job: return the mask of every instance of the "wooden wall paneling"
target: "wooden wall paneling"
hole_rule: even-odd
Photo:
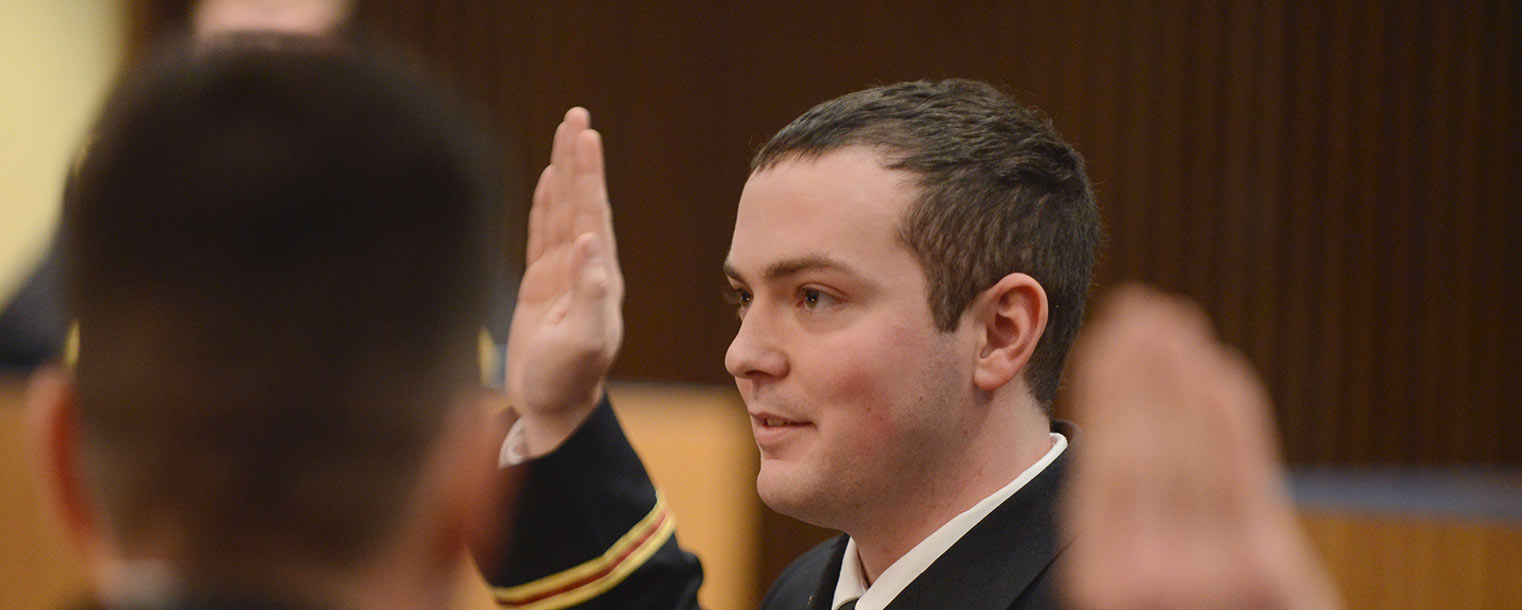
[[[1154,179],[1151,191],[1146,193],[1153,210],[1151,230],[1146,236],[1156,242],[1149,252],[1153,280],[1170,290],[1182,290],[1184,285],[1184,267],[1178,247],[1182,242],[1185,201],[1181,183],[1183,179],[1181,163],[1184,153],[1183,116],[1191,110],[1184,96],[1188,39],[1192,34],[1187,23],[1189,6],[1182,1],[1153,5],[1151,31],[1156,42],[1155,55],[1151,56],[1154,105],[1150,106],[1153,116],[1142,120],[1156,121],[1160,135],[1145,158],[1147,162],[1146,170]]]
[[[1379,404],[1410,404],[1412,388],[1407,374],[1410,350],[1416,347],[1412,339],[1414,299],[1410,286],[1413,244],[1398,238],[1410,235],[1409,228],[1417,220],[1412,195],[1419,186],[1417,182],[1415,150],[1405,144],[1417,137],[1419,90],[1415,83],[1419,48],[1417,7],[1411,2],[1394,6],[1391,14],[1392,54],[1389,58],[1398,74],[1387,115],[1388,148],[1382,157],[1387,163],[1386,178],[1393,187],[1382,204],[1378,249],[1381,265],[1379,284],[1383,305],[1380,311],[1382,332],[1376,345],[1381,370],[1379,376],[1384,392]],[[1398,455],[1410,434],[1409,409],[1382,410],[1382,424],[1373,451],[1374,456]],[[1358,405],[1359,409],[1373,409],[1376,405]]]
[[[1072,42],[1096,35],[1095,12],[1092,7],[1076,3],[1060,3],[1050,9],[1057,21],[1051,33],[1055,36],[1052,51],[1055,56],[1049,70],[1041,70],[1036,78],[1028,79],[1029,86],[1041,86],[1030,94],[1036,98],[1027,101],[1060,122],[1060,133],[1076,146],[1078,142],[1088,142],[1093,139],[1090,134],[1096,130],[1089,120],[1091,112],[1071,113],[1065,111],[1081,104],[1085,104],[1087,75],[1096,65],[1093,45],[1077,45]],[[1051,102],[1042,101],[1042,89],[1051,98]],[[1000,81],[996,74],[991,80]]]
[[[1309,160],[1321,157],[1312,118],[1319,105],[1319,54],[1306,52],[1306,47],[1325,39],[1313,14],[1304,5],[1290,5],[1287,16],[1289,41],[1287,48],[1287,112],[1285,116],[1285,187],[1278,219],[1283,247],[1282,256],[1275,266],[1278,294],[1285,306],[1278,321],[1284,331],[1279,340],[1279,360],[1284,367],[1278,380],[1278,399],[1285,410],[1282,421],[1287,453],[1292,458],[1303,453],[1304,439],[1309,438],[1313,425],[1308,416],[1317,410],[1308,384],[1310,375],[1323,364],[1314,360],[1313,344],[1319,330],[1313,326],[1314,305],[1318,300],[1317,287],[1298,280],[1315,278],[1314,246],[1309,234],[1314,220],[1317,173]]]
[[[735,326],[734,314],[717,298],[723,278],[719,270],[728,247],[733,211],[748,166],[749,148],[726,127],[734,124],[731,107],[737,104],[721,86],[745,75],[743,66],[734,65],[726,47],[715,44],[710,24],[726,22],[730,7],[713,6],[683,11],[657,10],[647,6],[637,19],[648,26],[637,31],[629,51],[640,60],[625,69],[622,85],[629,93],[611,93],[609,103],[629,107],[625,119],[632,129],[609,134],[624,146],[608,150],[625,158],[621,180],[609,187],[622,190],[620,215],[621,246],[630,242],[629,283],[644,286],[631,292],[625,308],[631,320],[644,320],[653,331],[629,339],[619,374],[643,378],[673,379],[686,378],[716,383],[732,383],[722,367],[722,355]],[[664,142],[686,142],[681,146],[669,146]]]
[[[1384,3],[1367,3],[1358,10],[1359,34],[1357,54],[1353,59],[1357,66],[1358,92],[1351,107],[1354,145],[1350,180],[1352,189],[1347,213],[1350,218],[1347,234],[1342,237],[1358,245],[1350,251],[1350,280],[1358,284],[1358,289],[1351,291],[1343,339],[1350,344],[1346,366],[1349,373],[1345,391],[1329,409],[1360,415],[1337,430],[1343,435],[1344,455],[1356,455],[1372,446],[1377,428],[1366,405],[1380,405],[1376,371],[1382,359],[1371,347],[1379,335],[1386,331],[1377,314],[1382,307],[1381,299],[1369,282],[1378,274],[1379,258],[1374,247],[1383,205],[1390,193],[1384,175],[1388,168],[1376,151],[1382,151],[1385,119],[1379,107],[1387,92],[1390,72],[1382,58],[1388,52]]]
[[[1225,75],[1221,36],[1225,28],[1223,2],[1189,2],[1186,24],[1189,29],[1184,57],[1184,94],[1188,97],[1178,113],[1184,125],[1181,147],[1185,155],[1180,159],[1181,191],[1180,204],[1184,207],[1183,236],[1174,251],[1184,253],[1180,259],[1185,286],[1205,302],[1214,303],[1220,300],[1220,285],[1214,281],[1215,271],[1226,263],[1219,255],[1225,246],[1215,224],[1222,216],[1220,182],[1222,155],[1220,143],[1225,106],[1220,94]]]
[[[1453,256],[1441,294],[1454,294],[1466,292],[1476,285],[1477,210],[1481,196],[1478,177],[1482,170],[1475,150],[1481,143],[1479,73],[1483,59],[1483,36],[1471,34],[1484,31],[1484,10],[1460,11],[1457,37],[1452,55],[1456,63],[1454,109],[1456,118],[1451,135],[1457,142],[1451,160],[1458,174],[1452,190],[1438,195],[1439,200],[1450,199],[1461,203],[1450,208],[1454,218],[1450,234],[1440,237],[1451,241]],[[1448,343],[1436,356],[1436,366],[1450,381],[1448,395],[1434,397],[1432,404],[1449,405],[1444,408],[1435,408],[1431,411],[1440,418],[1445,411],[1453,410],[1461,412],[1454,423],[1446,427],[1440,447],[1466,446],[1462,459],[1473,460],[1485,452],[1467,441],[1480,427],[1483,416],[1477,411],[1473,388],[1474,348],[1481,339],[1474,334],[1475,299],[1433,299],[1447,302],[1442,314],[1447,317]]]
[[[1148,278],[1150,269],[1155,269],[1155,246],[1152,234],[1159,221],[1155,210],[1168,203],[1155,200],[1152,194],[1159,179],[1150,162],[1165,131],[1154,119],[1160,101],[1148,94],[1155,79],[1155,65],[1159,38],[1155,23],[1138,3],[1126,2],[1122,10],[1127,29],[1123,36],[1126,42],[1124,58],[1128,73],[1119,92],[1131,103],[1120,104],[1124,118],[1120,131],[1113,135],[1121,141],[1118,148],[1122,157],[1114,161],[1124,179],[1100,201],[1100,209],[1114,219],[1108,230],[1111,241],[1108,256],[1130,263],[1115,272],[1118,277],[1133,279]]]
[[[1217,327],[1221,336],[1244,348],[1254,304],[1248,293],[1249,270],[1253,267],[1253,226],[1251,222],[1253,186],[1250,174],[1252,163],[1251,147],[1243,144],[1251,140],[1255,108],[1251,90],[1253,57],[1262,44],[1256,22],[1252,3],[1244,1],[1226,3],[1219,35],[1220,72],[1216,80],[1221,110],[1216,115],[1215,133],[1209,136],[1214,142],[1220,163],[1216,172],[1202,176],[1202,180],[1215,185],[1216,217],[1206,238],[1218,241],[1220,245],[1208,282],[1216,287]]]
[[[1420,29],[1418,36],[1428,48],[1414,57],[1416,74],[1412,80],[1415,90],[1413,137],[1424,144],[1421,151],[1412,151],[1409,169],[1413,179],[1412,189],[1407,195],[1407,224],[1399,229],[1405,234],[1393,236],[1393,242],[1407,244],[1406,258],[1407,266],[1401,283],[1409,308],[1405,309],[1409,330],[1403,334],[1407,342],[1400,359],[1409,380],[1425,377],[1425,383],[1411,383],[1406,387],[1407,399],[1420,408],[1405,410],[1403,420],[1404,440],[1391,450],[1390,456],[1409,455],[1420,461],[1429,461],[1424,440],[1435,437],[1432,430],[1424,428],[1425,389],[1444,385],[1439,371],[1425,368],[1423,354],[1441,349],[1432,339],[1425,314],[1428,304],[1435,301],[1429,274],[1436,253],[1430,247],[1432,234],[1441,232],[1446,211],[1426,195],[1442,184],[1446,134],[1438,134],[1443,124],[1440,74],[1431,61],[1434,55],[1444,55],[1443,61],[1451,60],[1450,50],[1441,46],[1443,24],[1436,19],[1435,3],[1427,3],[1412,10]],[[1447,333],[1440,325],[1435,331]]]
[[[1309,371],[1309,392],[1320,408],[1301,416],[1310,434],[1305,439],[1305,448],[1317,456],[1334,455],[1343,448],[1342,430],[1360,426],[1362,417],[1348,417],[1348,410],[1329,407],[1344,402],[1349,371],[1346,367],[1347,344],[1345,334],[1336,331],[1349,319],[1349,292],[1357,290],[1357,279],[1350,274],[1348,252],[1359,245],[1346,239],[1349,215],[1335,210],[1351,208],[1353,194],[1349,186],[1353,129],[1353,101],[1358,71],[1353,56],[1355,29],[1354,7],[1346,3],[1326,4],[1319,16],[1322,36],[1301,50],[1320,56],[1318,83],[1310,93],[1319,107],[1316,117],[1307,117],[1316,135],[1316,156],[1300,160],[1313,166],[1320,177],[1316,190],[1306,203],[1305,216],[1296,221],[1313,227],[1309,257],[1312,262],[1307,279],[1316,284],[1316,298],[1309,303],[1315,315],[1315,368]]]
[[[1492,451],[1479,459],[1490,460],[1496,455],[1507,464],[1522,464],[1522,410],[1514,408],[1517,396],[1522,394],[1522,376],[1517,375],[1517,363],[1522,360],[1522,323],[1517,323],[1516,306],[1522,299],[1522,288],[1515,278],[1522,277],[1522,181],[1517,170],[1522,151],[1522,92],[1522,3],[1502,0],[1486,5],[1486,26],[1470,35],[1482,37],[1488,50],[1479,103],[1487,121],[1479,141],[1482,196],[1473,204],[1480,206],[1481,230],[1476,241],[1482,244],[1477,282],[1471,287],[1479,312],[1478,350],[1473,387],[1480,393],[1475,408],[1482,414],[1471,439],[1483,451]]]
[[[1335,256],[1341,270],[1338,281],[1347,286],[1335,318],[1328,321],[1339,331],[1327,333],[1344,348],[1338,360],[1341,374],[1336,393],[1329,393],[1321,408],[1333,413],[1344,413],[1338,425],[1324,425],[1318,459],[1341,459],[1367,452],[1372,443],[1377,418],[1368,407],[1376,390],[1365,381],[1372,379],[1383,360],[1369,349],[1374,337],[1382,331],[1376,313],[1381,304],[1370,282],[1377,275],[1379,259],[1372,246],[1378,239],[1382,197],[1377,188],[1383,181],[1378,175],[1387,168],[1377,155],[1381,121],[1379,94],[1386,72],[1380,69],[1383,52],[1380,8],[1361,5],[1350,11],[1341,11],[1337,28],[1350,30],[1349,43],[1339,58],[1348,68],[1339,78],[1345,82],[1340,89],[1348,95],[1340,106],[1346,114],[1330,118],[1338,124],[1337,137],[1341,169],[1336,197],[1327,197],[1329,207],[1343,211],[1331,214],[1342,218],[1338,232],[1328,232],[1325,239],[1335,244],[1346,244]],[[1361,183],[1362,176],[1371,179],[1375,184]]]
[[[1430,381],[1413,387],[1413,399],[1423,408],[1413,409],[1413,445],[1406,451],[1426,463],[1442,459],[1443,430],[1448,426],[1468,427],[1473,404],[1446,403],[1445,396],[1451,392],[1454,384],[1442,360],[1463,347],[1454,343],[1458,335],[1448,327],[1450,303],[1439,296],[1450,292],[1447,281],[1456,265],[1453,249],[1455,238],[1454,216],[1457,205],[1440,205],[1443,201],[1456,199],[1456,177],[1463,170],[1455,165],[1459,145],[1456,141],[1458,110],[1453,103],[1458,65],[1462,60],[1457,50],[1456,7],[1453,3],[1429,3],[1424,7],[1423,21],[1430,29],[1429,50],[1424,58],[1424,114],[1428,117],[1422,141],[1427,142],[1428,159],[1417,168],[1424,179],[1424,188],[1416,194],[1424,203],[1421,223],[1415,223],[1419,263],[1415,293],[1418,304],[1416,334],[1419,348],[1413,351],[1412,369],[1423,373]]]
[[[1122,152],[1124,139],[1119,136],[1132,128],[1121,104],[1094,104],[1093,112],[1079,122],[1087,127],[1084,138],[1074,144],[1084,156],[1096,198],[1103,203],[1115,193],[1124,192],[1127,166]],[[1079,95],[1084,99],[1115,97],[1121,95],[1128,72],[1125,12],[1112,3],[1092,16],[1092,35],[1095,44],[1086,46],[1087,55],[1081,71],[1086,77]],[[1096,270],[1096,286],[1108,285],[1110,276],[1135,277],[1130,259],[1118,260],[1111,256],[1107,245],[1101,250]],[[1101,205],[1101,218],[1105,224],[1107,239],[1113,239],[1109,226],[1112,221],[1110,212]],[[1064,136],[1071,138],[1066,125],[1058,125]]]
[[[1245,19],[1250,21],[1259,41],[1252,47],[1250,115],[1243,120],[1253,124],[1244,139],[1236,144],[1249,150],[1245,169],[1251,190],[1250,214],[1244,217],[1249,224],[1251,252],[1245,265],[1231,270],[1250,279],[1250,317],[1239,344],[1260,369],[1273,394],[1281,427],[1293,410],[1288,408],[1281,379],[1290,366],[1279,349],[1280,333],[1262,331],[1280,326],[1286,300],[1281,280],[1283,252],[1283,229],[1278,219],[1287,188],[1283,180],[1288,147],[1286,124],[1290,111],[1284,92],[1290,77],[1285,57],[1288,52],[1287,12],[1272,0],[1251,1]],[[1232,44],[1245,46],[1238,40]]]

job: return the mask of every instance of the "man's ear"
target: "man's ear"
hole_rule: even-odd
[[[76,388],[71,374],[56,366],[49,365],[38,368],[31,377],[26,400],[26,414],[32,467],[43,501],[51,514],[57,515],[70,541],[78,549],[89,554],[99,543],[102,535],[96,519],[96,507],[91,503],[83,482],[81,452],[82,448]]]
[[[436,547],[430,550],[438,554],[436,565],[448,565],[457,559],[467,548],[495,535],[499,510],[498,492],[501,482],[497,472],[498,455],[506,430],[501,418],[502,400],[491,393],[483,391],[464,397],[445,424],[435,455],[424,475],[433,482],[431,493],[437,509],[431,518]]]
[[[991,392],[1009,383],[1024,369],[1045,329],[1048,316],[1048,298],[1041,285],[1031,276],[1021,273],[1010,273],[979,294],[971,311],[972,319],[965,321],[975,324],[979,333],[978,356],[974,373],[974,383],[980,389]]]

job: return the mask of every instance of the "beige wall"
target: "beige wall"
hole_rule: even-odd
[[[113,0],[10,0],[0,3],[0,303],[9,298],[48,243],[58,215],[58,202],[67,166],[109,82],[120,55],[123,16],[120,3]]]

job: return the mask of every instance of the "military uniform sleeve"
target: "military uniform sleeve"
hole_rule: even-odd
[[[698,607],[696,594],[703,577],[697,557],[679,548],[674,534],[675,520],[624,434],[606,398],[581,427],[554,452],[527,462],[514,522],[503,529],[505,535],[495,550],[502,560],[486,574],[499,607],[534,610],[579,609],[684,610]]]

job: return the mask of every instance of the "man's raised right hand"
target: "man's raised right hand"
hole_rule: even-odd
[[[520,418],[525,458],[548,453],[569,437],[593,409],[604,390],[606,376],[623,338],[622,301],[625,287],[618,263],[605,180],[600,133],[590,129],[590,114],[580,107],[571,109],[556,129],[549,166],[544,170],[535,189],[529,221],[525,272],[521,283],[508,341],[506,383],[509,402]]]

